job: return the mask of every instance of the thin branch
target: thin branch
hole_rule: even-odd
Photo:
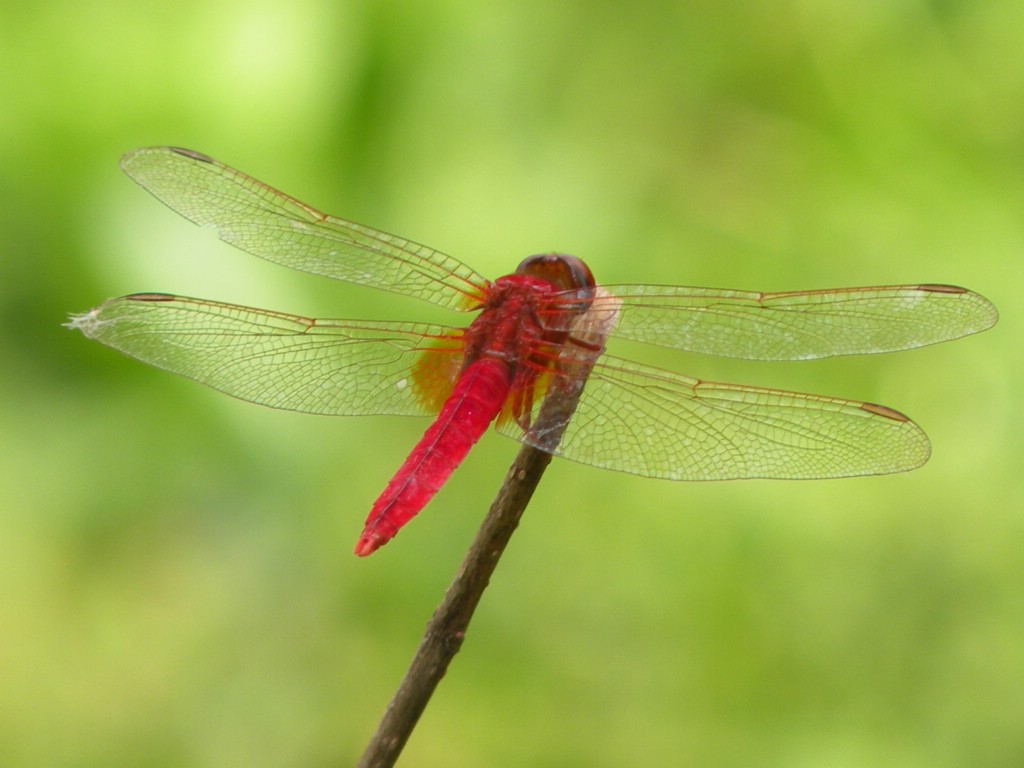
[[[575,409],[592,366],[602,350],[605,337],[616,320],[616,312],[585,314],[571,335],[576,344],[567,344],[559,361],[561,375],[553,378],[550,390],[531,429],[544,450],[527,445],[521,449],[441,604],[434,612],[411,664],[358,764],[358,768],[389,768],[393,766],[452,659],[460,649],[471,618],[507,545],[551,458]]]
[[[517,457],[442,602],[434,612],[412,662],[359,763],[359,768],[387,768],[393,766],[435,689],[464,640],[467,627],[497,564],[551,458],[551,454],[525,445]]]

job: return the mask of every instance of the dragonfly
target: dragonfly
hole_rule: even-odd
[[[373,505],[354,550],[360,557],[374,553],[425,507],[493,422],[498,432],[549,453],[597,467],[670,480],[815,479],[896,473],[920,467],[930,456],[930,442],[921,428],[898,410],[869,402],[703,380],[605,354],[605,340],[614,337],[704,354],[763,361],[803,360],[917,348],[983,331],[997,322],[997,310],[985,297],[964,288],[941,284],[900,285],[772,293],[663,285],[598,285],[583,260],[552,252],[526,258],[512,274],[490,281],[450,255],[378,230],[326,214],[199,152],[173,147],[150,147],[128,152],[120,162],[127,175],[170,208],[246,252],[287,267],[424,300],[476,316],[465,327],[409,322],[320,319],[158,292],[113,298],[68,322],[87,336],[147,363],[193,379],[236,398],[276,408],[328,415],[434,415],[434,420]],[[574,409],[551,422],[540,419],[542,402],[568,393],[578,398]]]

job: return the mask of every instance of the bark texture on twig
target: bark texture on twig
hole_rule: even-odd
[[[359,763],[359,768],[383,768],[394,764],[451,660],[459,650],[472,615],[511,536],[551,457],[548,453],[524,445],[513,464],[503,485],[443,601],[435,611],[409,668]]]
[[[559,361],[560,370],[566,375],[553,377],[551,387],[532,426],[547,451],[526,445],[520,451],[442,602],[434,612],[412,662],[359,763],[357,768],[389,768],[393,766],[450,662],[462,645],[467,627],[500,558],[550,460],[575,409],[590,370],[603,348],[604,340],[616,320],[616,312],[586,314],[573,330],[572,337],[577,343],[568,345]]]

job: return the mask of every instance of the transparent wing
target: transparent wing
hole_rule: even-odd
[[[752,387],[704,381],[603,355],[591,372],[577,406],[557,447],[546,446],[543,434],[536,437],[512,422],[499,423],[499,431],[528,444],[581,463],[641,475],[676,480],[715,480],[755,478],[800,479],[829,478],[898,472],[915,468],[927,461],[931,447],[925,433],[905,416],[886,407],[849,400]]]
[[[214,229],[221,239],[254,255],[294,269],[408,295],[453,309],[464,309],[476,303],[488,281],[456,259],[416,243],[345,220],[329,216],[242,173],[197,152],[171,147],[155,147],[136,150],[123,155],[120,166],[130,177],[166,205],[198,225]]]
[[[621,303],[615,336],[700,353],[755,360],[793,360],[901,350],[928,345],[976,333],[992,326],[999,317],[995,308],[986,298],[960,287],[940,285],[891,286],[779,293],[765,293],[675,286],[621,285],[604,287]]]
[[[461,331],[440,326],[406,323],[319,320],[198,299],[157,294],[137,294],[111,300],[85,314],[73,318],[69,324],[89,337],[142,361],[188,377],[240,399],[276,408],[328,415],[392,414],[409,415],[434,413],[461,367]]]
[[[927,460],[930,448],[925,434],[903,415],[881,406],[834,398],[703,381],[603,355],[592,371],[559,446],[554,450],[510,421],[499,426],[500,431],[564,457],[600,467],[677,480],[748,478],[818,478],[893,472],[914,468]],[[426,414],[434,412],[462,366],[460,330],[421,324],[317,320],[216,302],[157,294],[139,294],[112,300],[70,321],[84,334],[150,364],[184,375],[238,398],[273,407],[322,414]]]

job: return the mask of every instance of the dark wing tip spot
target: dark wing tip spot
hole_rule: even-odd
[[[918,286],[918,289],[929,292],[953,294],[962,294],[970,292],[967,289],[957,286],[942,284],[923,284]]]
[[[900,412],[886,406],[866,402],[861,404],[861,409],[873,414],[902,423],[910,422],[910,418]]]
[[[125,297],[125,299],[133,301],[172,301],[176,298],[172,295],[160,293],[137,293]]]
[[[198,161],[213,164],[215,161],[209,156],[199,152],[179,147],[168,147],[169,150],[173,152]]]

